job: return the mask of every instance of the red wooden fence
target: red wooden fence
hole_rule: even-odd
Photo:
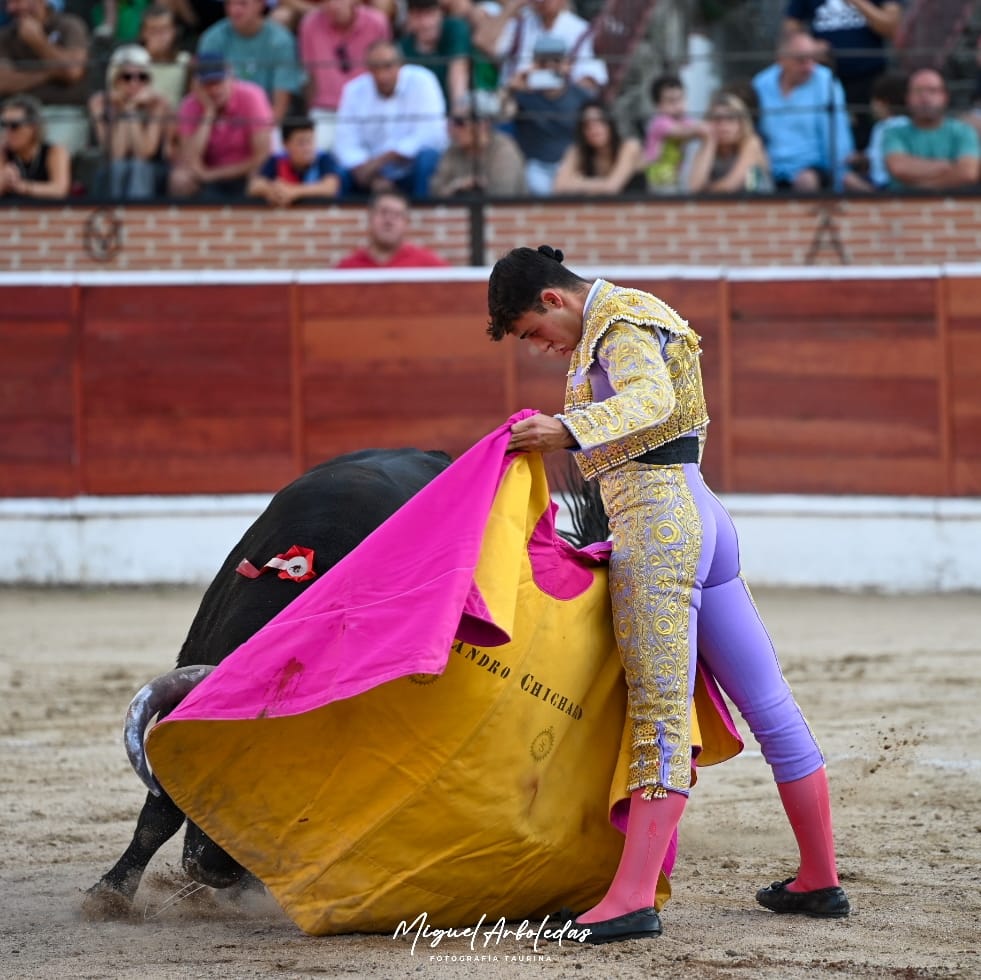
[[[271,492],[317,461],[357,447],[414,445],[458,454],[521,407],[559,410],[566,366],[510,339],[495,345],[486,336],[485,281],[474,278],[403,282],[295,281],[243,284],[0,286],[0,496]],[[680,311],[703,337],[705,382],[713,419],[704,467],[714,487],[725,492],[939,495],[981,495],[981,277],[847,278],[754,278],[652,279],[640,271],[619,281],[651,289]]]

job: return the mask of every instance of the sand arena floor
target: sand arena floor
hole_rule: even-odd
[[[0,974],[4,978],[145,978],[458,977],[774,978],[859,977],[866,978],[981,977],[981,725],[981,595],[888,597],[771,591],[756,596],[781,653],[784,669],[828,757],[842,876],[855,910],[848,920],[829,922],[773,916],[753,903],[755,888],[794,872],[792,839],[766,766],[752,743],[738,760],[704,772],[682,824],[681,849],[663,938],[595,948],[547,947],[537,955],[530,941],[508,941],[472,952],[467,940],[446,940],[435,949],[386,936],[315,938],[303,935],[265,895],[237,903],[209,889],[162,909],[183,883],[177,838],[156,857],[138,895],[133,921],[88,921],[79,914],[84,891],[116,860],[129,840],[145,792],[128,765],[121,745],[120,724],[131,696],[148,678],[171,667],[200,597],[200,590],[119,590],[91,591],[0,589]]]

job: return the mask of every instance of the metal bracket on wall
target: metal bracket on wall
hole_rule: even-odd
[[[842,207],[836,202],[829,202],[818,205],[816,212],[818,223],[812,240],[805,257],[806,264],[814,264],[818,254],[826,245],[833,249],[841,264],[850,264],[851,260],[841,238],[835,216],[839,215]]]
[[[89,257],[98,262],[107,262],[116,257],[122,247],[122,237],[123,225],[118,213],[109,207],[99,207],[86,220],[83,237],[84,248]]]

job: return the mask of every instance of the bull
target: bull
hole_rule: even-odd
[[[313,580],[265,575],[250,578],[236,573],[243,560],[263,562],[296,544],[313,550],[317,575],[334,565],[451,463],[446,453],[410,449],[370,450],[351,453],[316,466],[276,493],[269,504],[230,553],[204,595],[180,651],[176,669],[153,680],[138,693],[128,711],[124,738],[132,764],[149,789],[130,843],[118,861],[86,893],[83,910],[92,917],[123,917],[131,914],[132,902],[148,865],[155,853],[187,823],[182,853],[182,870],[195,882],[217,889],[261,887],[254,877],[187,818],[151,775],[142,746],[146,729],[153,716],[164,717],[215,666],[285,608]],[[579,546],[605,538],[608,529],[598,494],[588,491],[570,468],[560,477],[571,511],[573,529],[569,536]]]

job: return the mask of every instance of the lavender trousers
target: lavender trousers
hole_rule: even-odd
[[[706,485],[697,463],[657,466],[629,463],[599,478],[614,540],[609,573],[615,627],[628,685],[628,722],[633,729],[632,789],[643,787],[656,796],[668,789],[686,793],[691,753],[688,730],[696,657],[707,667],[746,721],[778,783],[801,779],[822,766],[824,759],[782,673],[774,647],[741,574],[737,533],[728,511]]]

